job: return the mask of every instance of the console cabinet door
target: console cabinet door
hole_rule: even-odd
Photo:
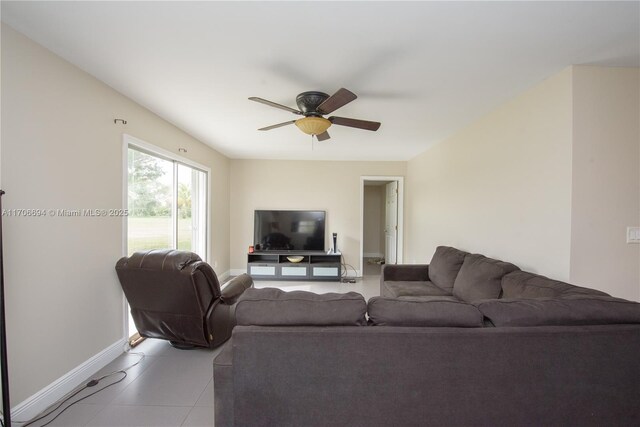
[[[283,279],[307,279],[309,275],[308,271],[309,269],[307,265],[285,265],[280,267],[280,277]]]

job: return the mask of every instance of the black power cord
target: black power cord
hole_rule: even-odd
[[[86,389],[96,386],[103,380],[117,374],[123,374],[122,378],[118,379],[117,381],[110,383],[87,395],[72,402],[52,418],[40,427],[44,427],[50,424],[69,408],[83,400],[88,398],[110,387],[123,381],[128,375],[126,371],[141,363],[145,357],[145,353],[130,353],[130,348],[124,351],[129,354],[141,356],[139,360],[124,369],[114,371],[108,374],[90,380],[80,388],[65,398],[54,408],[48,411],[44,414],[34,419],[27,421],[12,421],[15,423],[19,423],[24,427],[30,426],[36,422],[48,417],[59,409],[68,401]],[[4,427],[4,422],[1,426]]]
[[[87,395],[74,401],[63,409],[50,420],[40,426],[41,427],[45,427],[54,421],[68,409],[77,403],[100,392],[105,389],[121,382],[127,377],[126,371],[122,370],[113,372],[108,376],[120,373],[124,374],[122,378],[99,389],[94,392]],[[56,407],[45,414],[26,423],[21,427],[26,427],[49,416],[56,411],[63,405],[76,395],[85,390],[98,384],[100,380],[98,379],[93,379],[61,402]],[[18,420],[13,422],[19,422]]]
[[[344,283],[354,283],[356,282],[357,274],[357,270],[351,265],[346,263],[344,259],[344,255],[341,254],[341,265],[343,266],[343,270],[341,276],[342,276],[342,280],[340,280]],[[354,273],[354,277],[351,277],[347,276],[348,272],[347,273],[348,268],[346,267],[350,267],[353,271]]]

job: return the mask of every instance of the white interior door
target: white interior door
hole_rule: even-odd
[[[398,181],[394,181],[386,184],[386,201],[385,224],[385,264],[397,264],[398,218]]]

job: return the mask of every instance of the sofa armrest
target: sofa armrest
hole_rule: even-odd
[[[253,285],[253,281],[251,277],[247,274],[241,274],[230,281],[221,291],[221,300],[224,304],[231,305],[235,303],[245,290],[251,288]]]
[[[429,280],[428,270],[430,265],[422,264],[400,264],[396,265],[392,264],[387,264],[382,267],[381,280],[384,281],[425,281]]]

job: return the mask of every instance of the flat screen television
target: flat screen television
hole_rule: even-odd
[[[302,210],[298,211],[282,210],[256,210],[254,222],[254,243],[256,250],[263,251],[325,251],[325,226],[326,212]]]

